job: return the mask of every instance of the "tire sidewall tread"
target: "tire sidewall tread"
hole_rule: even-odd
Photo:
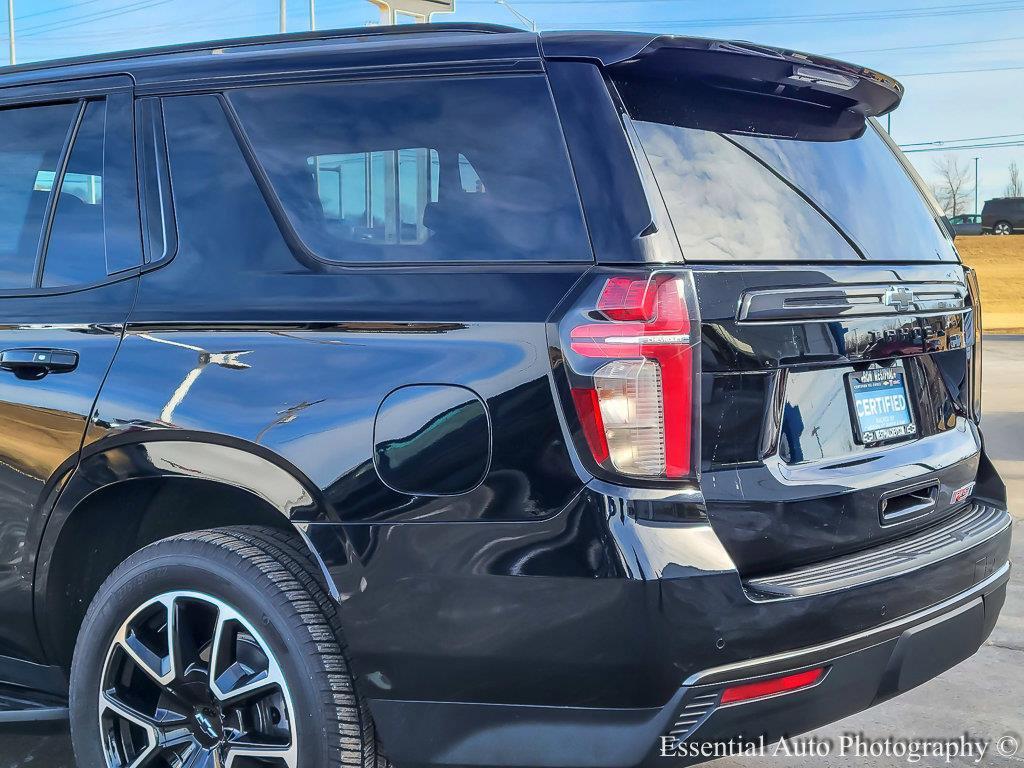
[[[72,666],[70,692],[72,736],[77,757],[83,766],[105,766],[97,721],[100,675],[113,635],[134,610],[157,595],[174,590],[204,592],[234,607],[253,625],[278,659],[290,688],[299,743],[299,764],[304,768],[332,768],[343,765],[372,768],[378,764],[375,734],[367,707],[354,688],[336,604],[310,567],[316,565],[296,535],[255,527],[235,527],[183,534],[150,545],[133,554],[108,577],[97,593],[82,624]]]

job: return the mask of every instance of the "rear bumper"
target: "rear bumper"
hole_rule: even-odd
[[[714,744],[741,737],[745,740],[794,735],[855,713],[916,686],[971,656],[991,633],[1003,604],[1010,567],[1008,561],[980,583],[929,608],[865,631],[823,644],[702,671],[691,675],[664,706],[649,708],[607,708],[489,704],[371,699],[370,707],[390,758],[399,766],[548,766],[552,768],[619,768],[642,765],[687,765],[714,757]],[[813,687],[758,700],[720,706],[721,692],[726,686],[821,666],[828,668],[823,678]]]

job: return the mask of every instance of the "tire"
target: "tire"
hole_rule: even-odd
[[[994,235],[1009,235],[1013,233],[1013,229],[1009,222],[1003,221],[994,223],[992,231]]]
[[[354,687],[343,643],[336,605],[320,582],[310,558],[293,535],[260,528],[234,527],[178,535],[145,547],[122,563],[101,586],[83,622],[73,659],[70,686],[70,711],[73,746],[79,766],[118,768],[162,762],[155,756],[162,753],[167,764],[206,766],[286,766],[290,768],[374,768],[387,762],[377,751],[372,719]]]

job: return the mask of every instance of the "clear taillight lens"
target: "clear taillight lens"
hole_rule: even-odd
[[[694,476],[697,423],[693,394],[696,383],[699,324],[695,314],[691,276],[687,273],[650,273],[633,276],[614,276],[603,281],[595,294],[593,288],[560,324],[573,398],[584,441],[594,461],[602,468],[627,476],[673,479]]]
[[[615,469],[626,474],[645,475],[660,475],[665,473],[666,466],[664,446],[665,431],[661,373],[657,364],[649,360],[627,360],[608,363],[595,372],[594,383],[598,398],[610,460]]]

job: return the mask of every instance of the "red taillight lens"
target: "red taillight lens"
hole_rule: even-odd
[[[591,309],[579,308],[570,321],[567,333],[573,396],[585,440],[596,463],[616,472],[637,477],[683,478],[694,473],[695,420],[693,395],[696,370],[695,346],[699,338],[699,324],[695,320],[689,275],[659,273],[634,276],[617,276],[606,279]]]
[[[599,299],[597,308],[611,320],[624,321],[637,320],[641,321],[650,319],[655,313],[656,290],[651,290],[651,281],[625,277],[613,277],[606,282]]]
[[[983,330],[980,291],[976,273],[968,267],[965,271],[968,287],[971,310],[970,316],[973,324],[973,344],[970,355],[971,369],[971,403],[972,417],[976,422],[980,423],[982,411],[982,338]]]
[[[581,421],[586,441],[596,461],[601,463],[607,460],[609,456],[609,451],[597,391],[593,389],[579,389],[573,388],[572,393],[574,402]]]
[[[726,688],[721,699],[722,704],[733,703],[752,700],[809,687],[816,684],[825,673],[825,668],[816,668],[811,670],[776,678]]]

